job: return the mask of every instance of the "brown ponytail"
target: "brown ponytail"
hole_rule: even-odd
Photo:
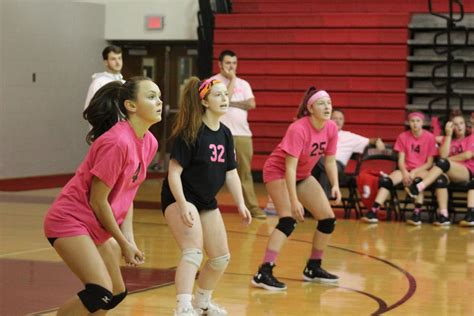
[[[309,115],[309,110],[308,112],[307,105],[308,101],[311,97],[313,95],[319,91],[314,86],[310,86],[306,91],[300,104],[297,112],[296,117],[298,119]]]
[[[185,142],[189,145],[195,142],[199,131],[202,126],[202,117],[205,111],[205,109],[201,102],[199,95],[199,89],[201,82],[198,77],[190,77],[187,82],[183,90],[179,105],[179,110],[173,125],[171,135],[171,139],[181,136]]]

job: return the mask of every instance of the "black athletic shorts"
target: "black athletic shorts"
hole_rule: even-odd
[[[54,242],[59,238],[47,238],[49,242],[51,245],[52,246],[54,247]]]
[[[217,209],[217,200],[214,198],[211,202],[206,204],[195,201],[189,200],[187,201],[191,203],[197,208],[198,212],[209,210]],[[176,201],[172,195],[173,194],[168,194],[162,191],[161,196],[161,206],[163,214],[164,214],[167,207],[172,204],[176,202]]]

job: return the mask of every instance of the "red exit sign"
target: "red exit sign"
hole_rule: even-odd
[[[151,30],[159,30],[163,29],[164,25],[164,17],[162,16],[146,16],[145,19],[145,23],[146,29]]]

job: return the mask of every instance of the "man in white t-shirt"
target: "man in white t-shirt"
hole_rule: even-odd
[[[370,144],[381,150],[385,150],[385,145],[380,138],[369,138],[347,131],[342,130],[345,120],[344,113],[338,109],[333,109],[331,118],[336,124],[338,128],[338,140],[336,154],[336,159],[338,170],[339,182],[344,184],[344,170],[351,156],[355,153],[363,153],[364,149]],[[330,196],[330,185],[324,166],[323,159],[321,159],[312,171],[313,176],[317,179],[325,191],[328,197]]]
[[[102,52],[103,59],[106,72],[94,73],[92,76],[92,82],[89,87],[84,107],[85,110],[88,107],[90,102],[94,95],[101,87],[110,82],[114,81],[118,81],[125,82],[122,77],[121,72],[123,64],[122,57],[122,51],[120,47],[113,45],[106,47]]]
[[[251,171],[251,163],[253,154],[252,135],[248,121],[248,111],[256,108],[255,98],[250,85],[247,81],[237,77],[236,73],[237,65],[237,55],[232,51],[226,50],[221,52],[218,64],[221,72],[212,77],[226,84],[228,90],[230,102],[230,106],[227,112],[220,120],[232,131],[238,165],[237,169],[241,182],[245,203],[254,218],[264,219],[266,216],[262,209],[259,207],[253,184],[253,179]]]

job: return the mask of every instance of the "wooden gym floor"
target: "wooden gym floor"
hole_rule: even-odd
[[[277,260],[275,275],[289,285],[286,292],[274,293],[251,287],[250,280],[261,261],[268,236],[276,224],[276,217],[270,217],[266,220],[254,220],[250,227],[243,227],[237,214],[233,212],[232,202],[229,194],[225,190],[218,195],[227,228],[232,260],[215,293],[215,301],[228,309],[230,315],[240,316],[307,315],[474,315],[474,229],[461,228],[453,225],[449,228],[438,228],[426,223],[419,227],[412,227],[400,222],[382,222],[376,225],[368,225],[355,220],[338,219],[337,226],[325,255],[323,265],[327,270],[340,276],[339,285],[327,285],[301,282],[301,274],[310,251],[310,243],[316,224],[311,218],[299,224]],[[0,192],[0,315],[55,315],[54,310],[65,300],[80,290],[82,286],[65,266],[43,236],[42,221],[44,214],[60,189],[46,189],[20,192]],[[108,315],[172,315],[175,302],[174,272],[180,253],[159,209],[160,179],[146,180],[136,199],[135,226],[136,239],[140,248],[146,252],[146,263],[138,268],[123,267],[123,270],[130,293],[124,302]],[[266,202],[265,190],[262,184],[257,184],[258,199],[263,207]]]

